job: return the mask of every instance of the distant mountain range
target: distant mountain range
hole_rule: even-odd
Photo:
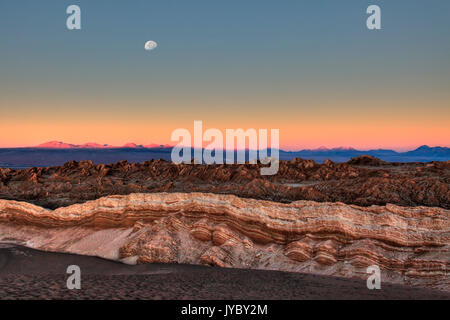
[[[426,156],[431,154],[438,155],[447,155],[450,149],[447,147],[431,147],[424,145],[414,150],[405,152],[398,152],[388,149],[382,149],[360,150],[350,147],[345,147],[329,148],[322,146],[315,149],[304,149],[296,151],[287,151],[281,150],[279,151],[285,153],[298,154],[296,153],[305,154],[321,155],[324,154],[356,154],[354,155],[367,154],[394,155],[422,155]],[[172,148],[173,146],[166,144],[157,144],[141,145],[131,142],[121,146],[114,146],[106,144],[101,144],[90,142],[80,145],[67,143],[59,141],[51,141],[29,148],[58,149],[100,149],[111,148],[109,149],[126,148],[150,149],[157,148]]]
[[[91,142],[80,145],[72,144],[67,143],[59,141],[50,141],[31,148],[54,149],[105,149],[110,148],[108,149],[127,148],[170,148],[173,146],[167,145],[160,145],[156,144],[144,145],[138,145],[134,143],[128,143],[122,146],[113,146],[106,144],[100,144]]]
[[[398,152],[393,150],[387,149],[358,150],[350,147],[329,149],[327,148],[310,149],[295,151],[286,151],[280,150],[280,159],[290,159],[295,157],[299,157],[309,159],[313,159],[316,161],[321,162],[328,159],[338,162],[342,162],[347,161],[351,158],[363,155],[370,155],[374,157],[379,158],[385,161],[394,162],[419,162],[442,161],[450,160],[450,148],[446,147],[431,147],[424,145],[414,150],[403,152]]]
[[[71,144],[57,141],[51,141],[34,147],[22,148],[0,148],[0,167],[23,168],[34,166],[54,166],[61,165],[69,161],[91,160],[97,163],[112,163],[124,160],[131,162],[141,162],[153,159],[162,159],[170,161],[171,157],[172,146],[155,144],[143,145],[128,143],[122,146],[113,146],[95,143],[87,143],[80,145]],[[279,150],[279,159],[284,160],[289,160],[297,158],[311,159],[320,163],[328,159],[337,162],[344,162],[361,155],[369,155],[390,162],[425,162],[450,160],[450,147],[436,147],[422,146],[414,150],[405,152],[397,152],[393,150],[385,149],[359,150],[349,147],[344,147],[328,149],[324,147],[294,151]]]

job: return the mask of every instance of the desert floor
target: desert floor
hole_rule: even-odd
[[[273,271],[261,271],[184,265],[162,264],[152,264],[131,266],[94,257],[57,253],[43,252],[21,247],[4,245],[0,249],[0,299],[284,299],[450,299],[450,293],[383,283],[381,290],[368,290],[365,281],[332,277]],[[70,290],[66,288],[67,267],[74,264],[81,268],[81,290]]]

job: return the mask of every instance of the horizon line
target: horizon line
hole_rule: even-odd
[[[114,145],[91,142],[80,144],[69,143],[61,141],[54,140],[33,146],[14,146],[10,147],[4,146],[0,146],[0,149],[51,149],[55,150],[80,149],[140,149],[173,148],[179,145],[159,144],[155,143],[145,144],[139,144],[131,142],[120,145]],[[401,153],[416,150],[421,147],[438,148],[449,148],[450,145],[443,145],[419,144],[413,147],[398,147],[394,148],[384,147],[375,147],[358,149],[354,147],[349,146],[327,147],[322,145],[315,148],[306,148],[287,146],[281,146],[276,149],[287,152],[314,151],[337,151],[335,150],[349,151],[353,150],[358,151],[389,150]],[[52,143],[67,145],[67,147],[49,146],[44,145]],[[192,145],[184,147],[196,149]],[[270,147],[262,149],[255,149],[258,150],[270,149]],[[201,149],[215,149],[213,148],[208,148],[204,147]],[[221,150],[227,151],[226,147]],[[243,150],[250,150],[248,147]],[[92,147],[88,145],[97,145]]]

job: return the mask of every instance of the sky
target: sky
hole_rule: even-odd
[[[382,148],[408,150],[424,144],[432,146],[450,146],[450,0],[398,0],[394,1],[360,0],[333,1],[315,0],[254,1],[230,0],[74,1],[53,0],[39,1],[0,1],[0,147],[33,146],[53,139],[76,144],[91,142],[118,145],[133,142],[140,144],[170,143],[171,133],[179,127],[193,131],[193,120],[202,120],[204,128],[233,129],[280,129],[280,147],[291,150],[307,148],[349,146],[361,149]],[[66,8],[73,3],[81,7],[81,30],[68,30]],[[381,30],[368,30],[366,9],[371,3],[381,7]],[[157,41],[158,47],[150,52],[143,49],[146,40]]]

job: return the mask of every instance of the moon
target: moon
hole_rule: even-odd
[[[146,42],[144,48],[145,46],[145,50],[148,51],[154,50],[158,45],[157,44],[155,41],[150,40]]]

